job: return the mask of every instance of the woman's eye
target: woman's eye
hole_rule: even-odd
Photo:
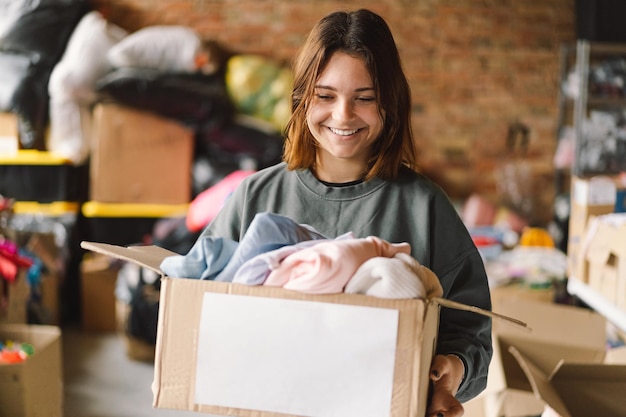
[[[369,96],[367,97],[358,97],[357,100],[363,102],[374,102],[375,100],[375,98],[373,97],[369,97]]]
[[[332,96],[324,94],[317,94],[316,97],[321,100],[328,100],[332,99]]]

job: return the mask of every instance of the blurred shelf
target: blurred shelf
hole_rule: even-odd
[[[612,323],[621,330],[626,332],[626,310],[618,307],[615,304],[611,303],[597,291],[581,281],[574,278],[569,278],[568,280],[567,289],[570,294],[577,297],[597,312],[604,316]]]

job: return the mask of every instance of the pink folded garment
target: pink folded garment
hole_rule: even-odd
[[[295,290],[306,293],[319,294],[343,293],[344,286],[357,270],[366,260],[376,257],[392,257],[398,253],[410,254],[410,245],[406,243],[390,243],[377,237],[372,236],[365,238],[325,241],[287,256],[269,275],[264,284],[270,286],[281,286],[287,289]]]

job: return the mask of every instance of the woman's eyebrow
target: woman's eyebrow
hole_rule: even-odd
[[[333,91],[337,91],[336,87],[321,85],[315,85],[314,88],[319,89],[324,89]],[[354,90],[355,92],[372,91],[375,89],[372,87],[361,87]]]

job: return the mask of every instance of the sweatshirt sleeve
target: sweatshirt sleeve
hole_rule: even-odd
[[[457,213],[449,208],[445,201],[440,201],[439,207],[433,210],[431,229],[431,255],[432,269],[438,276],[444,290],[443,298],[491,311],[491,297],[483,261],[468,232]],[[441,308],[437,354],[457,354],[463,361],[466,368],[465,377],[456,396],[459,400],[465,402],[477,396],[486,386],[488,370],[493,351],[491,336],[491,318],[477,313],[447,308]]]

